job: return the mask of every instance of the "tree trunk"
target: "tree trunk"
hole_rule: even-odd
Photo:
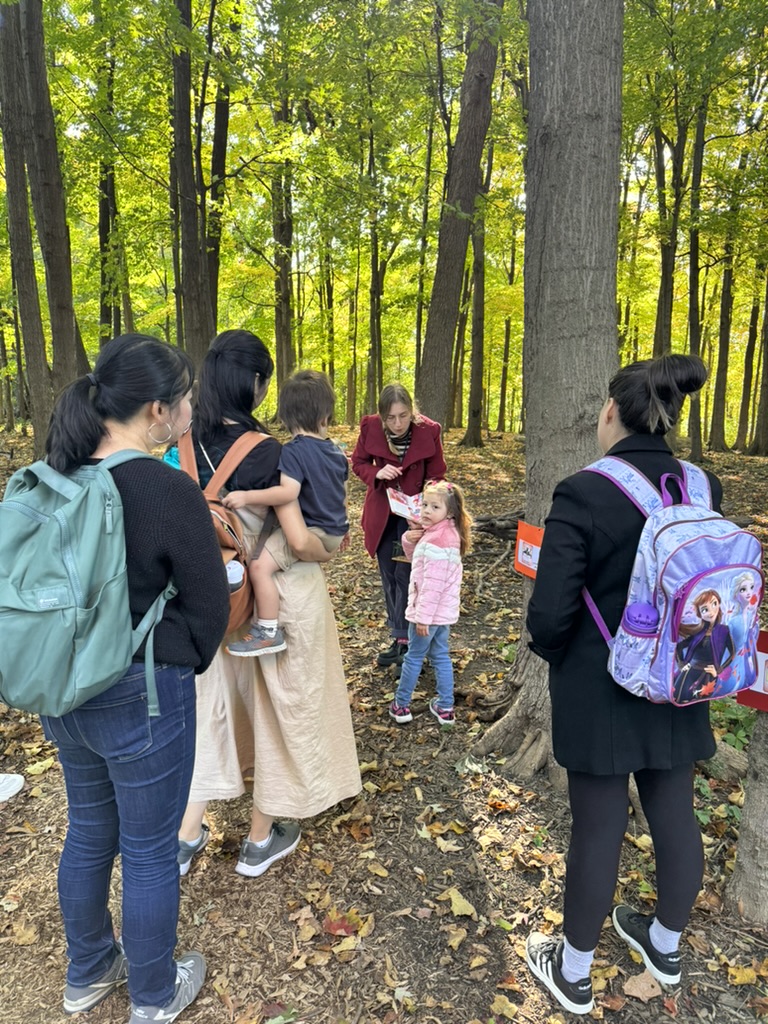
[[[760,712],[757,717],[749,746],[749,755],[744,804],[741,817],[735,867],[726,891],[730,900],[734,902],[740,914],[752,922],[764,928],[768,926],[768,872],[765,867],[768,862],[768,840],[765,824],[768,819],[768,787],[764,784],[768,770],[768,714]]]
[[[181,293],[185,348],[197,365],[201,364],[215,332],[210,296],[205,241],[198,202],[191,125],[191,55],[187,43],[178,42],[174,49],[173,64],[174,95],[173,110],[174,159],[178,186],[178,197],[181,238]],[[191,0],[175,0],[182,27],[191,32]]]
[[[53,402],[52,379],[46,356],[46,345],[40,308],[24,161],[25,139],[29,139],[28,107],[23,93],[24,77],[19,4],[5,6],[0,21],[0,106],[3,122],[2,140],[4,157],[8,228],[10,242],[12,269],[22,330],[27,374],[29,380],[31,413],[36,455],[42,457]],[[20,398],[20,408],[24,405],[22,361],[17,351]]]
[[[623,0],[529,0],[530,88],[526,187],[524,375],[526,418],[526,519],[542,525],[556,482],[596,456],[595,424],[612,373],[617,369],[616,276],[619,160],[621,129],[622,42]],[[550,712],[544,663],[530,654],[523,634],[512,674],[514,684],[523,686],[513,706],[478,742],[477,751],[512,750],[512,771],[526,775],[547,763],[556,781],[563,781],[551,758]],[[531,590],[526,580],[524,604]]]
[[[764,266],[757,264],[756,269],[756,279],[750,314],[747,343],[745,351],[743,381],[737,435],[733,446],[735,450],[743,452],[747,446],[754,371],[754,365],[759,323],[760,303],[758,288],[761,284],[764,274]]]
[[[429,206],[430,196],[432,153],[433,149],[435,112],[434,107],[430,111],[425,158],[424,188],[422,202],[417,280],[416,321],[415,390],[418,390],[422,353],[422,337],[424,306],[424,299],[426,268],[426,257],[428,245]]]
[[[76,329],[72,284],[70,236],[66,216],[66,204],[53,111],[49,91],[44,49],[42,0],[21,0],[20,6],[23,53],[22,69],[30,115],[30,131],[25,149],[32,203],[35,215],[37,233],[44,264],[53,357],[53,381],[57,390],[90,368],[85,351]]]
[[[446,204],[439,231],[437,260],[428,316],[417,396],[420,408],[439,423],[447,424],[450,408],[450,381],[451,355],[459,310],[461,287],[483,149],[491,115],[491,90],[496,67],[498,47],[498,21],[504,0],[490,0],[482,10],[480,3],[474,8],[476,21],[470,34],[470,44],[461,89],[459,126],[452,154]],[[486,20],[480,24],[481,11]]]
[[[292,206],[292,169],[289,162],[285,161],[273,176],[271,192],[275,275],[275,345],[277,378],[278,386],[293,373],[296,363],[292,332],[293,315],[292,298],[293,217]]]
[[[689,330],[689,347],[691,355],[700,356],[701,348],[701,319],[699,298],[700,276],[700,236],[699,223],[701,208],[701,186],[705,141],[705,132],[708,110],[708,104],[705,100],[700,107],[697,116],[692,158],[690,210],[691,214],[691,223],[689,237],[688,324]],[[690,459],[696,463],[701,461],[703,453],[701,423],[701,409],[699,394],[691,398],[689,417]]]
[[[718,339],[718,350],[709,439],[709,449],[723,452],[728,450],[725,434],[726,400],[728,368],[733,300],[733,245],[730,239],[725,244],[724,264],[721,288]]]
[[[757,416],[753,441],[750,446],[748,454],[752,456],[768,456],[768,273],[766,273],[761,336],[761,355],[762,371],[760,379],[760,385]]]
[[[473,272],[473,288],[469,403],[467,419],[467,429],[460,444],[467,447],[482,447],[482,411],[483,389],[485,277],[485,246],[484,217],[481,198],[481,205],[472,226]]]

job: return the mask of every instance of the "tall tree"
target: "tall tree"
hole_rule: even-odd
[[[451,356],[459,311],[462,277],[480,176],[480,163],[491,116],[491,94],[498,53],[499,18],[504,0],[490,0],[489,4],[474,4],[472,26],[469,34],[467,59],[461,89],[461,108],[455,144],[451,155],[446,200],[439,231],[437,259],[427,322],[417,396],[421,408],[438,422],[447,423],[450,410],[450,378]]]
[[[2,115],[2,134],[5,165],[9,236],[11,245],[12,265],[22,329],[27,372],[30,385],[31,416],[35,439],[36,454],[42,456],[53,400],[51,373],[48,365],[37,282],[24,157],[25,143],[30,134],[29,110],[24,91],[23,52],[21,42],[21,17],[19,4],[3,7],[0,18],[0,111]],[[23,377],[19,358],[19,388],[23,390]]]
[[[191,101],[192,86],[191,67],[191,0],[175,0],[180,22],[179,38],[173,54],[173,155],[178,191],[178,202],[181,243],[181,292],[184,338],[184,346],[197,364],[201,363],[215,331],[205,240],[205,227],[201,220],[192,140]]]
[[[45,58],[42,0],[20,0],[24,82],[29,113],[30,134],[26,140],[25,149],[31,196],[39,241],[44,263],[53,356],[53,378],[55,387],[60,388],[80,374],[88,371],[89,365],[76,323],[72,287],[72,266],[69,229],[66,214],[66,202],[53,109],[50,96]]]
[[[595,425],[611,373],[617,368],[616,273],[619,163],[621,128],[622,47],[623,0],[528,0],[530,53],[529,142],[526,166],[525,304],[524,369],[526,416],[526,519],[542,525],[556,481],[584,466],[596,453]],[[523,688],[505,716],[486,732],[476,748],[483,753],[499,748],[516,753],[506,764],[514,774],[526,774],[552,763],[549,730],[550,712],[544,665],[529,652],[523,636],[512,671],[514,686]]]

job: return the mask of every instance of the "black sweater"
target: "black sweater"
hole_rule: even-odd
[[[123,502],[130,605],[134,628],[172,577],[179,592],[166,606],[162,620],[155,629],[154,650],[155,662],[192,667],[199,674],[208,667],[224,635],[229,615],[229,591],[221,553],[207,505],[198,486],[185,474],[157,460],[138,459],[115,468],[112,473]],[[144,660],[144,646],[135,655],[136,660]]]

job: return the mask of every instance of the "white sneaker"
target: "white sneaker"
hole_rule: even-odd
[[[181,1012],[194,1001],[204,982],[206,971],[206,963],[202,954],[192,951],[184,954],[176,961],[177,973],[175,996],[167,1006],[163,1007],[131,1005],[132,1012],[128,1024],[142,1024],[142,1022],[162,1022],[168,1024],[176,1019]]]
[[[17,794],[23,787],[25,780],[23,776],[18,774],[12,774],[0,773],[0,804],[5,802]]]

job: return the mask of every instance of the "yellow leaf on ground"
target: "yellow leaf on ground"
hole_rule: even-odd
[[[543,915],[544,919],[552,923],[556,927],[560,926],[563,922],[563,914],[550,908],[544,908]]]
[[[517,1013],[517,1006],[510,1001],[504,994],[498,993],[495,997],[490,1009],[491,1013],[509,1020],[513,1019]]]
[[[480,955],[476,955],[471,959],[469,966],[470,970],[473,970],[477,968],[482,966],[487,963],[488,959],[487,957]]]
[[[456,927],[451,927],[447,929],[448,937],[449,935],[448,943],[449,947],[456,951],[466,938],[468,934],[466,928]]]
[[[445,901],[450,900],[452,913],[457,916],[468,916],[477,921],[477,913],[473,905],[466,900],[456,887],[451,887],[435,898],[439,901]]]
[[[736,965],[728,968],[728,979],[730,984],[735,986],[748,984],[753,986],[757,981],[757,973],[754,968]]]
[[[27,766],[26,771],[27,775],[41,775],[50,769],[54,763],[54,757],[53,756]]]
[[[24,946],[31,945],[37,942],[39,938],[38,930],[34,924],[23,918],[14,922],[12,928],[12,941],[14,945]]]
[[[370,873],[383,878],[388,877],[389,871],[377,861],[373,861],[367,864],[367,868]]]

